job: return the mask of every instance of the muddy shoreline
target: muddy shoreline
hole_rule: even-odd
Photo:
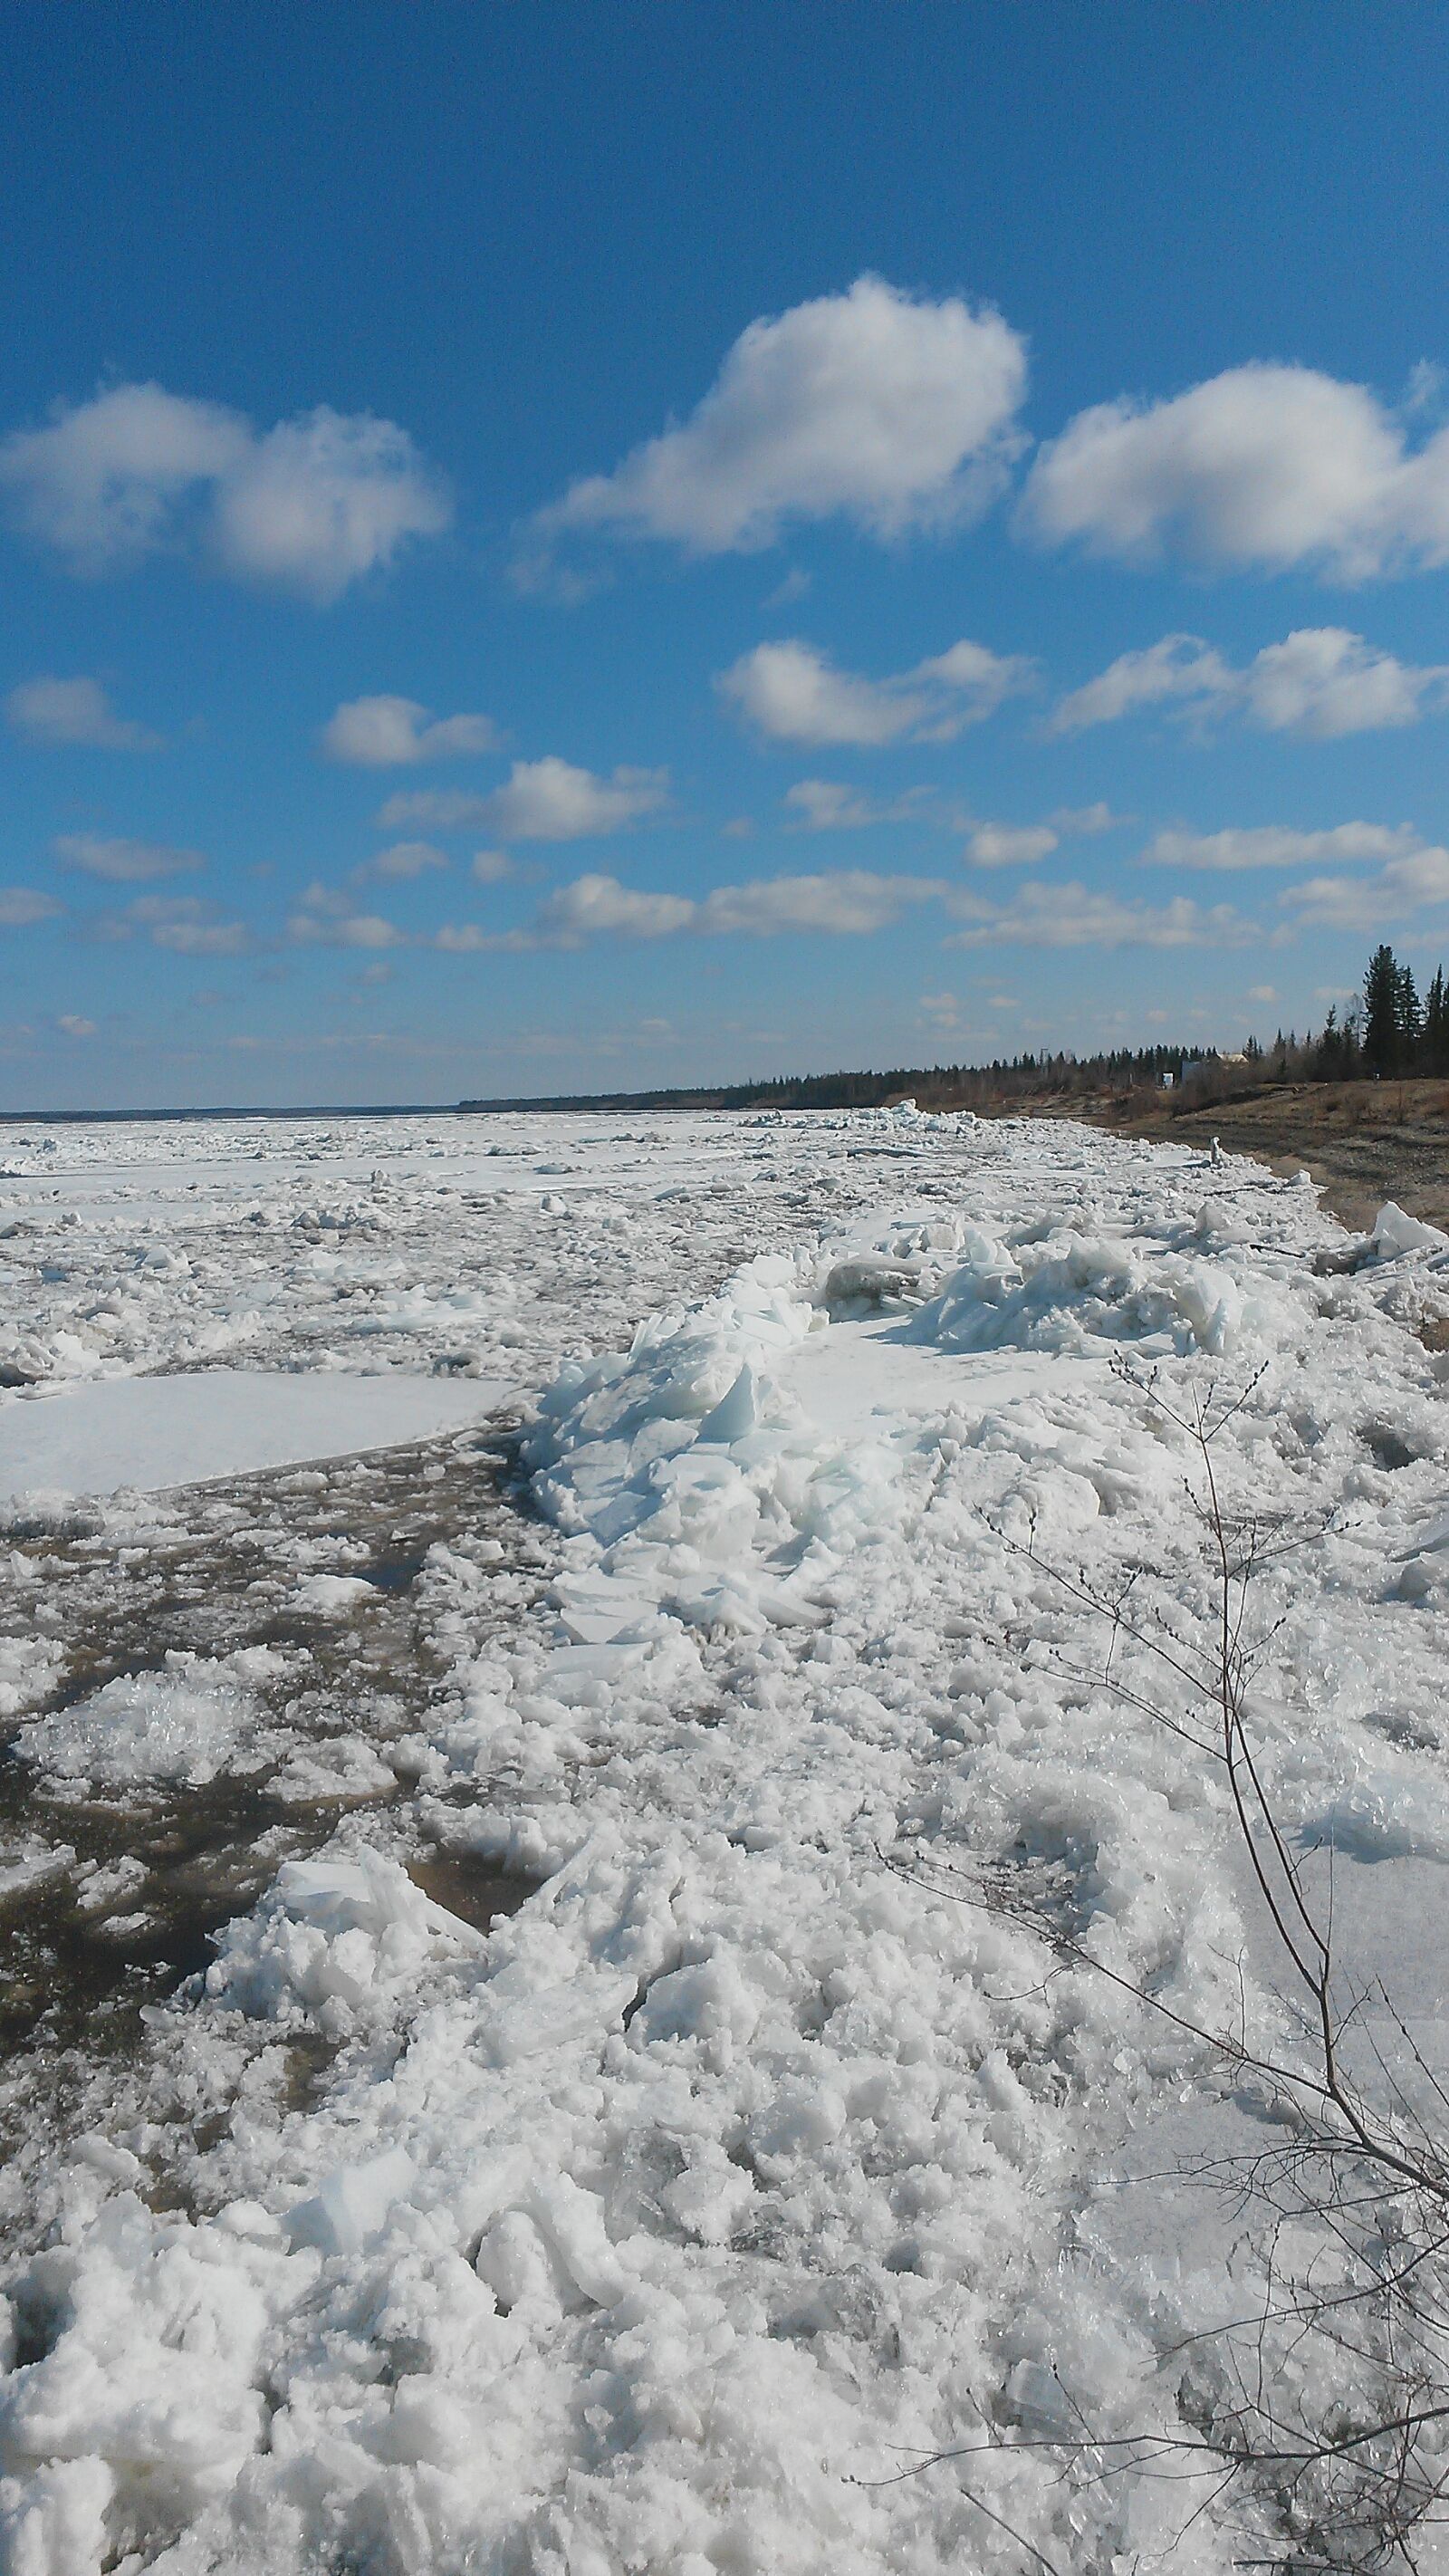
[[[1174,1103],[1169,1095],[1134,1094],[1102,1103],[1063,1095],[1047,1100],[1013,1105],[1007,1114],[1070,1118],[1112,1134],[1158,1142],[1209,1146],[1216,1136],[1224,1149],[1257,1160],[1279,1175],[1307,1168],[1331,1213],[1352,1230],[1367,1230],[1384,1202],[1391,1199],[1414,1215],[1449,1231],[1449,1088],[1442,1080],[1275,1086],[1258,1094],[1193,1106]]]

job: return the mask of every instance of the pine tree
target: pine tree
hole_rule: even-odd
[[[1391,948],[1385,943],[1376,950],[1365,972],[1363,990],[1364,1020],[1362,1046],[1364,1069],[1371,1074],[1387,1076],[1397,1070],[1400,1045],[1402,994],[1399,968]]]

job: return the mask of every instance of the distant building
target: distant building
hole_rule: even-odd
[[[1183,1085],[1205,1076],[1216,1069],[1245,1066],[1249,1060],[1244,1051],[1223,1051],[1211,1057],[1187,1060],[1182,1065],[1179,1080]]]

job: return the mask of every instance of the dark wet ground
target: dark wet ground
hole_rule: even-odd
[[[1157,1141],[1207,1146],[1216,1134],[1225,1149],[1257,1159],[1283,1177],[1307,1167],[1331,1213],[1353,1232],[1370,1229],[1384,1201],[1392,1200],[1423,1220],[1449,1229],[1449,1088],[1440,1080],[1269,1085],[1250,1095],[1196,1106],[1158,1094],[1103,1104],[1056,1104],[1051,1114],[1082,1117],[1111,1131]]]
[[[163,1670],[170,1655],[216,1658],[254,1645],[280,1650],[279,1666],[254,1685],[264,1711],[261,1767],[194,1785],[148,1782],[122,1788],[52,1777],[23,1756],[24,1720],[10,1723],[0,1755],[0,1856],[45,1847],[46,1873],[0,1901],[0,2153],[75,2089],[82,2070],[132,2059],[144,2038],[146,2011],[208,1965],[219,1928],[254,1903],[282,1863],[324,1844],[350,1809],[387,1810],[386,1837],[428,1895],[477,1929],[516,1909],[534,1885],[470,1854],[442,1851],[415,1828],[407,1740],[434,1719],[459,1642],[438,1632],[465,1597],[469,1649],[512,1632],[549,1582],[557,1543],[522,1508],[506,1431],[474,1431],[367,1456],[275,1471],[41,1521],[0,1523],[0,1637],[47,1637],[60,1648],[59,1667],[26,1716],[72,1707],[118,1677]],[[317,1571],[363,1579],[371,1591],[338,1617],[298,1607],[298,1585]]]

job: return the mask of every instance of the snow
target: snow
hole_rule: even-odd
[[[1358,1266],[1310,1187],[1065,1126],[920,1117],[281,1123],[186,1131],[186,1161],[144,1129],[0,1145],[15,1221],[14,1359],[62,1391],[0,1407],[0,1437],[98,1399],[192,1389],[213,1465],[173,1475],[179,1435],[154,1419],[156,1485],[222,1472],[226,1405],[253,1441],[234,1464],[340,1454],[395,1396],[397,1430],[442,1436],[508,1381],[525,1411],[519,1467],[543,1535],[546,1577],[527,1599],[463,1528],[433,1543],[415,1597],[410,1652],[433,1676],[405,1743],[388,1745],[407,1792],[282,1851],[204,1974],[147,2021],[143,2063],[97,2073],[83,2127],[22,2158],[5,2204],[16,2240],[6,2287],[24,2355],[0,2385],[0,2552],[23,2576],[920,2576],[1162,2564],[1203,2576],[1284,2550],[1271,2494],[1037,2447],[1224,2421],[1233,2395],[1229,2320],[1254,2310],[1259,2256],[1189,2169],[1282,2138],[1281,2107],[1182,2026],[1239,2027],[1268,2055],[1300,2051],[1211,1740],[1183,1672],[1217,1615],[1193,1493],[1202,1407],[1224,1510],[1270,1533],[1248,1613],[1254,1746],[1308,1884],[1339,1871],[1345,1938],[1375,1979],[1403,1981],[1427,2067],[1443,2066],[1448,1467],[1442,1365],[1418,1336],[1445,1308],[1440,1240],[1386,1212]],[[141,1800],[275,1757],[261,1671],[217,1656],[119,1677],[23,1721],[19,1751],[43,1788],[87,1782]],[[307,1550],[279,1569],[340,1732],[292,1745],[279,1784],[377,1760],[347,1719],[376,1584]],[[487,1874],[524,1874],[524,1903],[471,1922],[425,1893],[407,1864],[424,1843]],[[1282,2402],[1331,2413],[1377,2384],[1363,2354],[1299,2338]],[[102,1495],[105,1414],[70,1417],[76,1489]],[[11,1858],[16,1892],[52,1883],[42,1808]],[[286,1390],[305,1407],[308,1447],[276,1446]]]
[[[127,1487],[147,1491],[384,1446],[464,1425],[490,1412],[508,1391],[504,1381],[457,1380],[408,1374],[277,1373],[221,1367],[177,1376],[110,1379],[72,1385],[42,1397],[0,1399],[0,1499],[15,1499],[28,1493],[110,1494]]]
[[[1062,1386],[1091,1373],[1100,1363],[1039,1353],[962,1355],[916,1339],[898,1323],[842,1321],[827,1335],[804,1346],[784,1376],[812,1425],[835,1438],[847,1437],[875,1418],[939,1420],[947,1412],[979,1420],[986,1413]]]

